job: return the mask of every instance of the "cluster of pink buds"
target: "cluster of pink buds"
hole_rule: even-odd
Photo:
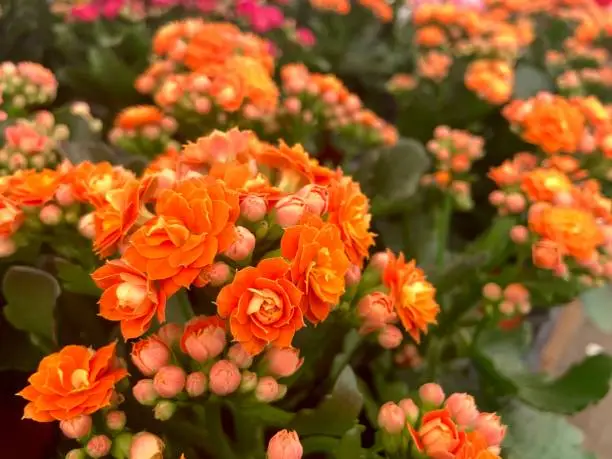
[[[298,350],[290,348],[272,348],[256,360],[238,344],[228,345],[224,321],[215,317],[197,316],[183,327],[176,324],[167,324],[156,334],[141,340],[134,344],[131,355],[132,361],[147,379],[140,379],[133,388],[133,395],[140,404],[153,406],[155,418],[164,421],[170,419],[178,408],[193,398],[201,398],[213,394],[217,396],[230,396],[234,394],[247,394],[261,403],[272,403],[284,397],[287,388],[277,380],[291,376],[303,365]]]
[[[142,105],[128,107],[118,114],[114,122],[114,126],[109,134],[110,143],[136,154],[145,154],[149,156],[154,156],[172,147],[179,148],[172,139],[172,135],[176,132],[177,124],[174,118],[165,115],[155,106]]]
[[[423,176],[421,180],[424,185],[431,185],[451,194],[454,198],[457,205],[463,209],[470,209],[473,205],[471,198],[470,177],[470,172],[473,162],[483,157],[483,138],[472,135],[465,131],[451,129],[446,126],[438,126],[434,132],[434,138],[427,143],[427,149],[435,159],[434,172]]]
[[[414,344],[410,343],[406,343],[398,349],[394,357],[394,361],[399,367],[408,368],[417,368],[421,367],[423,363],[423,359],[418,349]]]
[[[10,115],[22,115],[27,107],[43,105],[55,100],[58,83],[52,72],[39,64],[28,62],[21,62],[17,63],[9,62],[2,62],[0,65],[0,107]]]
[[[518,283],[512,283],[503,288],[495,283],[488,283],[483,288],[482,292],[485,303],[484,305],[486,313],[501,320],[529,314],[531,310],[530,295],[528,290],[522,285]]]
[[[4,128],[5,145],[0,149],[0,173],[5,174],[21,169],[32,169],[41,170],[49,167],[53,167],[58,163],[57,142],[68,139],[70,133],[68,127],[63,124],[56,124],[53,114],[47,111],[40,111],[34,114],[32,121],[22,118],[17,119],[15,123]]]
[[[392,145],[397,142],[398,135],[394,127],[390,125],[371,111],[363,108],[362,103],[358,96],[352,93],[334,75],[311,73],[303,64],[288,64],[281,69],[282,86],[286,99],[284,114],[290,116],[299,116],[308,121],[311,113],[318,120],[333,130],[341,134],[356,137],[367,143],[380,143]]]
[[[479,412],[473,397],[464,393],[454,393],[447,398],[441,386],[435,383],[427,383],[420,387],[418,399],[405,398],[398,403],[387,402],[379,410],[378,423],[381,430],[384,449],[389,453],[399,455],[406,454],[412,449],[421,457],[439,458],[460,456],[464,449],[471,452],[480,448],[487,450],[496,455],[500,454],[501,446],[507,429],[495,413]]]

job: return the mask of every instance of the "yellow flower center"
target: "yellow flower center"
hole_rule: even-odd
[[[145,288],[141,286],[138,286],[125,282],[118,286],[116,292],[116,296],[118,301],[121,306],[136,306],[141,304],[146,298],[147,293]]]
[[[267,325],[276,322],[282,316],[281,300],[279,296],[274,292],[268,289],[261,290],[253,289],[248,290],[253,293],[253,296],[249,303],[247,311],[249,315],[255,314],[255,316],[262,324]]]
[[[76,390],[80,390],[88,388],[90,384],[89,381],[89,374],[87,370],[81,369],[77,369],[72,373],[71,378],[71,383],[72,387]]]

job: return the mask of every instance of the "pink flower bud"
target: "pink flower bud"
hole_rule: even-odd
[[[168,365],[159,369],[153,380],[155,390],[161,397],[172,398],[179,394],[184,388],[186,381],[186,375],[183,369],[177,366],[172,365]]]
[[[87,456],[86,452],[82,449],[72,449],[66,454],[65,459],[87,459]]]
[[[494,413],[480,413],[476,420],[475,429],[484,436],[490,446],[500,446],[505,436],[507,427],[501,423],[501,418]]]
[[[306,208],[306,204],[303,198],[294,195],[281,198],[277,203],[275,207],[276,213],[276,219],[279,225],[284,228],[296,225],[302,217]]]
[[[519,213],[525,210],[526,203],[525,199],[523,195],[519,193],[509,193],[507,197],[505,202],[507,207],[510,212],[515,213]]]
[[[393,325],[386,325],[380,332],[378,336],[378,341],[381,347],[388,349],[394,349],[398,347],[401,343],[403,339],[403,335],[400,329]]]
[[[238,367],[233,363],[227,360],[220,360],[213,365],[210,371],[209,378],[209,383],[210,389],[214,394],[223,396],[228,395],[236,391],[240,385],[241,377]]]
[[[177,407],[175,403],[171,401],[167,400],[161,400],[157,402],[154,408],[154,418],[160,421],[166,421],[172,418],[172,417],[176,411]]]
[[[221,327],[222,323],[218,318],[201,316],[192,319],[187,325],[184,333],[181,339],[181,347],[190,357],[199,362],[203,362],[216,357],[222,352],[226,345],[226,333],[224,328]]]
[[[63,434],[68,438],[73,439],[77,439],[82,438],[88,435],[91,429],[92,425],[92,420],[90,416],[86,415],[82,415],[76,417],[69,420],[65,420],[60,422],[60,428]]]
[[[145,405],[153,405],[156,401],[159,395],[155,389],[154,384],[152,379],[142,379],[137,382],[132,389],[133,394],[135,398],[140,404]]]
[[[93,213],[88,213],[82,217],[79,221],[78,226],[79,233],[85,237],[85,238],[93,240],[95,237],[95,232],[94,217]]]
[[[491,301],[499,301],[502,295],[502,291],[501,287],[497,284],[493,283],[487,283],[483,288],[483,296],[487,299]]]
[[[58,188],[55,195],[56,201],[62,206],[68,206],[72,205],[75,201],[74,195],[71,186],[66,184],[61,184]]]
[[[393,322],[397,317],[394,311],[392,298],[388,295],[382,292],[374,292],[363,297],[358,304],[357,309],[359,315],[363,321],[362,332],[365,333],[383,328],[387,324]]]
[[[301,459],[303,455],[303,449],[296,431],[291,431],[283,430],[278,432],[270,439],[267,450],[267,459]]]
[[[419,388],[419,394],[423,402],[435,406],[439,406],[444,402],[445,396],[444,392],[442,388],[439,384],[433,383],[426,383]]]
[[[406,416],[407,421],[412,424],[416,422],[419,416],[419,408],[412,399],[404,399],[399,402],[399,407],[402,409]]]
[[[406,415],[400,406],[392,402],[388,402],[381,406],[378,415],[378,423],[381,429],[391,434],[399,434],[404,429],[406,422]]]
[[[304,200],[306,208],[308,211],[317,215],[323,215],[327,210],[329,197],[327,188],[319,185],[310,184],[305,186],[296,193],[296,195]]]
[[[268,350],[265,357],[268,372],[277,377],[287,377],[291,376],[300,368],[303,363],[304,359],[299,357],[299,349],[289,348],[279,348],[273,347]]]
[[[165,446],[162,440],[158,437],[148,432],[140,432],[134,436],[131,444],[129,458],[132,459],[154,459],[163,457],[163,453]]]
[[[499,312],[506,316],[510,316],[515,314],[516,311],[515,304],[509,301],[503,301],[498,305]]]
[[[518,244],[523,244],[527,241],[529,237],[529,233],[528,229],[524,226],[520,225],[515,225],[517,226],[512,227],[510,233],[510,237],[512,241]]]
[[[200,372],[193,372],[188,375],[186,380],[185,389],[187,393],[190,397],[198,397],[204,394],[207,388],[207,377],[204,373]]]
[[[125,412],[117,410],[112,410],[114,411],[109,411],[106,415],[106,424],[109,429],[113,431],[121,431],[125,427],[126,421],[126,416]]]
[[[257,385],[258,378],[256,373],[249,371],[243,371],[242,375],[240,387],[240,391],[245,393],[254,390]]]
[[[88,455],[93,458],[101,458],[106,456],[109,454],[112,444],[111,440],[105,435],[96,435],[89,440],[86,446],[86,450]]]
[[[170,357],[170,351],[166,345],[156,336],[142,339],[136,342],[132,347],[131,358],[133,362],[143,375],[148,376],[152,376],[162,367],[168,364]]]
[[[283,104],[287,112],[294,115],[300,112],[302,106],[301,102],[298,98],[294,97],[290,97],[286,99],[285,99]]]
[[[162,326],[157,332],[157,336],[166,346],[171,347],[180,340],[183,333],[183,328],[181,325],[174,323],[169,323]]]
[[[250,367],[253,361],[252,355],[248,353],[241,344],[237,343],[230,347],[228,354],[228,358],[234,363],[241,369],[245,369]]]
[[[361,278],[361,270],[357,265],[351,264],[348,269],[345,276],[345,282],[347,287],[350,287],[356,285],[360,282]]]
[[[265,376],[260,378],[255,389],[255,395],[258,400],[265,403],[270,403],[277,399],[279,392],[279,385],[273,377],[269,376]]]
[[[497,207],[503,204],[504,203],[506,198],[504,193],[503,192],[499,190],[494,190],[489,196],[489,200],[491,204]]]
[[[247,195],[243,200],[240,205],[241,215],[249,221],[254,222],[261,220],[264,218],[267,212],[267,205],[265,199],[259,196],[255,195]]]
[[[376,252],[372,257],[370,262],[370,266],[371,266],[377,270],[382,272],[386,267],[389,261],[389,254],[386,252]]]
[[[446,408],[459,426],[463,428],[471,428],[478,417],[479,413],[474,398],[470,395],[463,393],[454,393],[446,400],[445,405]]]
[[[62,210],[57,206],[53,204],[50,204],[45,206],[40,210],[39,217],[42,223],[46,225],[53,226],[57,225],[61,221],[62,215]]]
[[[236,239],[228,249],[223,253],[228,257],[235,261],[245,260],[252,252],[255,246],[256,239],[253,233],[246,228],[238,225],[235,229],[236,235]]]
[[[529,293],[526,288],[522,285],[518,283],[512,283],[507,286],[504,291],[504,295],[505,299],[513,303],[518,304],[529,300]]]

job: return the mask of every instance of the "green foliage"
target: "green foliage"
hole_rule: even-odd
[[[585,313],[590,318],[591,322],[603,331],[607,333],[612,332],[612,288],[608,285],[601,286],[603,287],[594,288],[583,293],[581,298]]]
[[[0,29],[2,36],[0,43],[0,61],[29,61],[40,62],[44,59],[49,47],[52,43],[52,34],[51,27],[53,19],[49,10],[49,2],[45,0],[5,0],[0,5]]]

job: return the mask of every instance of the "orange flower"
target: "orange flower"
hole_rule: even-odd
[[[286,229],[281,241],[281,253],[283,257],[291,261],[290,278],[304,293],[302,309],[309,320],[316,324],[326,319],[332,309],[338,302],[345,290],[345,276],[348,270],[350,263],[344,251],[344,246],[338,229],[335,225],[323,222],[318,216],[309,215],[304,218],[300,224]]]
[[[503,104],[509,100],[512,92],[514,76],[513,70],[507,62],[500,60],[478,59],[469,64],[465,74],[465,85],[479,97],[493,104]]]
[[[439,409],[424,414],[422,419],[420,428],[416,431],[409,423],[408,426],[411,436],[418,451],[424,453],[429,457],[434,458],[453,458],[455,454],[463,448],[466,440],[466,434],[460,431],[452,419],[450,412],[446,409]]]
[[[108,162],[93,163],[86,161],[79,164],[68,171],[64,182],[71,185],[73,194],[78,201],[91,203],[95,207],[104,206],[106,203],[106,193],[111,190],[123,187],[128,181],[134,179],[134,175],[128,170],[114,166]]]
[[[545,152],[549,154],[562,153],[573,153],[577,151],[583,136],[585,128],[585,117],[578,108],[570,104],[566,99],[556,95],[543,98],[534,98],[532,108],[524,117],[522,121],[523,130],[522,135],[526,141],[538,146]]]
[[[236,128],[232,128],[226,132],[215,130],[209,134],[200,138],[194,143],[189,143],[183,147],[180,157],[182,162],[192,167],[201,167],[218,163],[226,163],[235,160],[241,163],[247,163],[253,160],[254,154],[260,146],[259,141],[251,131],[243,131]]]
[[[8,187],[6,191],[7,197],[19,205],[28,206],[40,206],[52,199],[60,183],[61,178],[57,171],[48,169],[44,169],[38,173],[34,170],[19,170],[14,174],[8,178]]]
[[[255,156],[257,163],[266,166],[277,169],[284,173],[286,178],[290,176],[295,177],[295,181],[286,187],[282,186],[279,187],[286,191],[294,191],[299,186],[299,182],[312,182],[313,177],[309,155],[304,149],[302,145],[298,144],[290,147],[280,140],[279,148],[265,143],[262,149],[256,152]]]
[[[24,215],[21,209],[12,201],[0,195],[0,238],[7,238],[14,234],[21,225],[24,219]]]
[[[415,37],[415,41],[418,45],[422,46],[431,47],[436,47],[440,46],[446,42],[446,35],[443,30],[439,27],[434,25],[430,25],[417,29]]]
[[[534,265],[540,268],[553,270],[561,266],[563,262],[563,257],[562,248],[554,241],[544,239],[536,242],[532,247],[532,259]]]
[[[108,320],[121,322],[121,332],[125,339],[137,338],[142,335],[148,330],[155,315],[161,323],[165,320],[166,295],[158,290],[155,284],[140,271],[132,267],[123,259],[109,261],[92,273],[92,277],[98,287],[104,290],[99,301],[100,309],[100,316]]]
[[[380,20],[385,23],[390,22],[393,18],[393,10],[391,6],[384,0],[359,0],[359,3],[364,7],[370,10]]]
[[[539,168],[525,174],[522,179],[521,188],[532,201],[541,201],[552,202],[559,193],[570,193],[573,187],[572,183],[567,176],[563,173],[553,169],[547,169]]]
[[[174,149],[175,148],[170,148],[165,152],[159,155],[151,161],[146,169],[143,174],[144,176],[153,175],[166,169],[174,171],[178,168],[179,162],[179,152]]]
[[[322,10],[330,10],[335,12],[339,14],[345,15],[350,12],[350,2],[347,0],[310,0],[310,3],[314,8]]]
[[[369,212],[369,203],[367,198],[361,191],[360,186],[349,177],[342,177],[330,184],[329,190],[328,221],[338,226],[347,256],[352,264],[362,267],[370,247],[374,244],[374,234],[369,231],[371,216]]]
[[[239,110],[246,96],[246,88],[240,76],[234,73],[223,71],[213,79],[209,92],[216,102],[224,111],[233,112]]]
[[[290,347],[295,332],[304,326],[303,313],[300,307],[302,303],[302,292],[286,278],[291,266],[282,258],[263,259],[256,267],[248,267],[238,271],[233,281],[221,290],[217,298],[218,313],[223,318],[229,318],[230,330],[236,341],[240,342],[246,351],[252,354],[258,354],[269,344],[278,347]]]
[[[488,450],[488,444],[484,436],[478,431],[466,432],[465,441],[456,454],[454,459],[499,459],[499,456]]]
[[[103,258],[110,256],[116,251],[118,243],[128,237],[130,231],[136,223],[139,216],[149,214],[143,206],[154,196],[156,181],[155,176],[149,176],[140,181],[136,180],[129,181],[123,188],[111,190],[106,193],[107,205],[98,208],[94,213],[95,238],[94,245],[94,250]]]
[[[390,294],[394,301],[396,311],[405,329],[416,342],[420,342],[420,333],[427,333],[427,325],[437,323],[436,318],[440,308],[435,299],[435,289],[426,279],[423,271],[415,266],[415,262],[406,263],[402,252],[397,258],[392,252],[388,251],[389,261],[383,273],[383,283],[390,290]]]
[[[245,97],[257,108],[266,112],[270,112],[274,110],[278,104],[279,92],[273,80],[261,63],[254,58],[242,56],[235,56],[227,60],[223,71],[235,75],[239,78]]]
[[[125,130],[133,130],[148,125],[159,125],[164,117],[163,113],[156,106],[148,105],[139,105],[135,106],[131,106],[124,109],[118,114],[114,122],[115,126]]]
[[[133,234],[124,256],[128,263],[144,273],[152,280],[160,280],[163,289],[169,297],[182,287],[189,287],[196,279],[203,269],[212,264],[216,255],[229,247],[235,239],[235,223],[240,213],[239,208],[238,195],[225,187],[222,183],[211,178],[196,178],[179,182],[175,189],[165,189],[160,192],[156,204],[156,217],[150,220]]]
[[[529,227],[541,236],[558,244],[563,254],[568,254],[581,261],[589,261],[596,255],[598,247],[604,243],[604,236],[593,215],[588,211],[576,208],[547,206],[538,212],[529,214]]]
[[[126,369],[116,367],[115,342],[96,351],[82,346],[70,345],[44,358],[40,363],[37,372],[28,378],[29,385],[17,394],[29,401],[24,410],[24,418],[40,422],[47,422],[68,420],[81,415],[89,415],[110,404],[115,384],[127,375]]]

